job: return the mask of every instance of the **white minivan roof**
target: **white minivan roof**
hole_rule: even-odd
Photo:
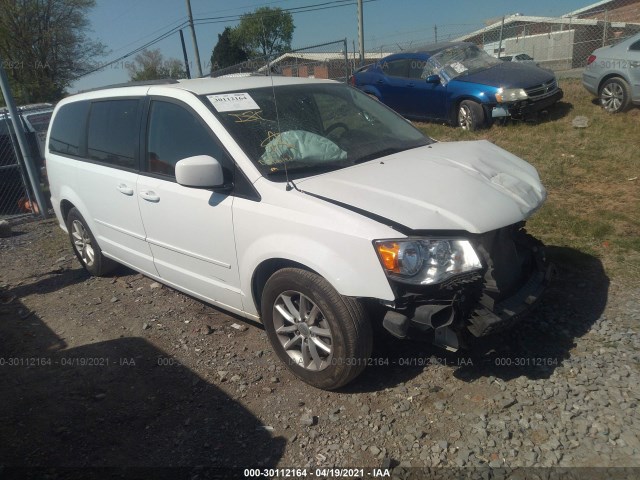
[[[80,92],[71,96],[75,100],[97,98],[112,95],[116,96],[131,95],[144,95],[150,87],[159,86],[188,91],[197,95],[212,94],[226,92],[239,92],[243,90],[263,87],[319,83],[337,83],[332,80],[279,76],[246,76],[242,77],[225,77],[213,78],[209,77],[193,79],[141,82],[132,82],[128,84],[112,85]]]

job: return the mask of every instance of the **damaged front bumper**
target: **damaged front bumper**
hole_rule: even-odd
[[[435,344],[452,351],[458,350],[469,336],[480,337],[510,327],[532,308],[542,295],[552,276],[553,267],[545,261],[543,244],[527,234],[521,223],[480,235],[472,236],[471,241],[482,258],[483,270],[455,278],[441,285],[433,285],[409,290],[398,285],[394,286],[397,293],[396,302],[386,305],[387,311],[383,319],[383,327],[397,338],[405,338],[411,335],[412,330],[433,331]]]

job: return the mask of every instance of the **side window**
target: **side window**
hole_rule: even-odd
[[[387,61],[382,63],[382,68],[384,73],[389,76],[396,77],[408,77],[410,63],[413,61],[410,59],[402,59],[398,60]]]
[[[418,79],[425,79],[430,73],[432,69],[429,65],[426,60],[416,59],[412,59],[409,68],[409,78]]]
[[[174,176],[176,163],[182,159],[198,155],[209,155],[219,161],[223,167],[228,166],[226,154],[214,139],[210,130],[203,125],[194,114],[182,107],[173,103],[152,100],[149,116],[147,144],[147,159],[146,172]]]
[[[55,153],[75,155],[81,155],[81,140],[84,136],[87,115],[89,107],[89,102],[75,102],[64,105],[60,108],[54,120],[51,130],[49,145],[50,152]]]
[[[634,51],[640,51],[640,40],[639,40],[635,42],[629,47],[629,50]]]
[[[138,143],[138,126],[139,100],[133,99],[124,99],[122,100],[110,100],[93,102],[90,111],[87,144],[87,152],[90,159],[116,166],[134,169],[138,167],[135,160]]]

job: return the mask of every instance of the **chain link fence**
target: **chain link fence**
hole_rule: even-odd
[[[376,49],[393,51],[416,50],[427,44],[451,41],[466,41],[475,43],[490,54],[502,58],[520,55],[523,60],[529,57],[540,66],[559,72],[564,72],[572,70],[580,71],[586,66],[587,58],[595,49],[616,43],[640,32],[640,0],[610,0],[597,2],[558,17],[536,16],[527,16],[519,14],[512,14],[486,21],[484,25],[434,25],[430,30],[430,34],[420,39],[402,43],[390,43]]]
[[[26,173],[22,165],[21,158],[16,137],[8,113],[0,113],[0,220],[4,220],[13,217],[33,213],[28,210],[31,204],[31,197],[26,177]]]
[[[350,52],[346,38],[311,46],[293,49],[284,53],[268,56],[257,57],[227,68],[218,69],[214,68],[211,74],[213,77],[259,75],[267,75],[271,74],[294,77],[303,77],[323,79],[331,79],[339,81],[347,81],[355,69],[359,67],[361,63],[359,56],[355,53],[355,45]],[[371,63],[384,56],[390,52],[370,52],[365,55],[364,63]]]
[[[0,108],[0,220],[17,220],[21,218],[41,214],[41,210],[37,202],[29,180],[28,174],[11,118],[10,114],[6,108]],[[41,181],[45,180],[42,176],[42,169],[44,165],[43,152],[44,140],[52,109],[51,105],[37,105],[30,108],[23,108],[19,109],[20,123],[24,130],[28,148]],[[0,101],[4,101],[0,92]]]

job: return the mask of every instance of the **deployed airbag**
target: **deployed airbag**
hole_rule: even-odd
[[[277,135],[266,145],[264,154],[260,157],[260,163],[264,165],[275,165],[290,161],[328,161],[347,160],[347,153],[330,140],[317,134],[302,130],[290,130]]]

